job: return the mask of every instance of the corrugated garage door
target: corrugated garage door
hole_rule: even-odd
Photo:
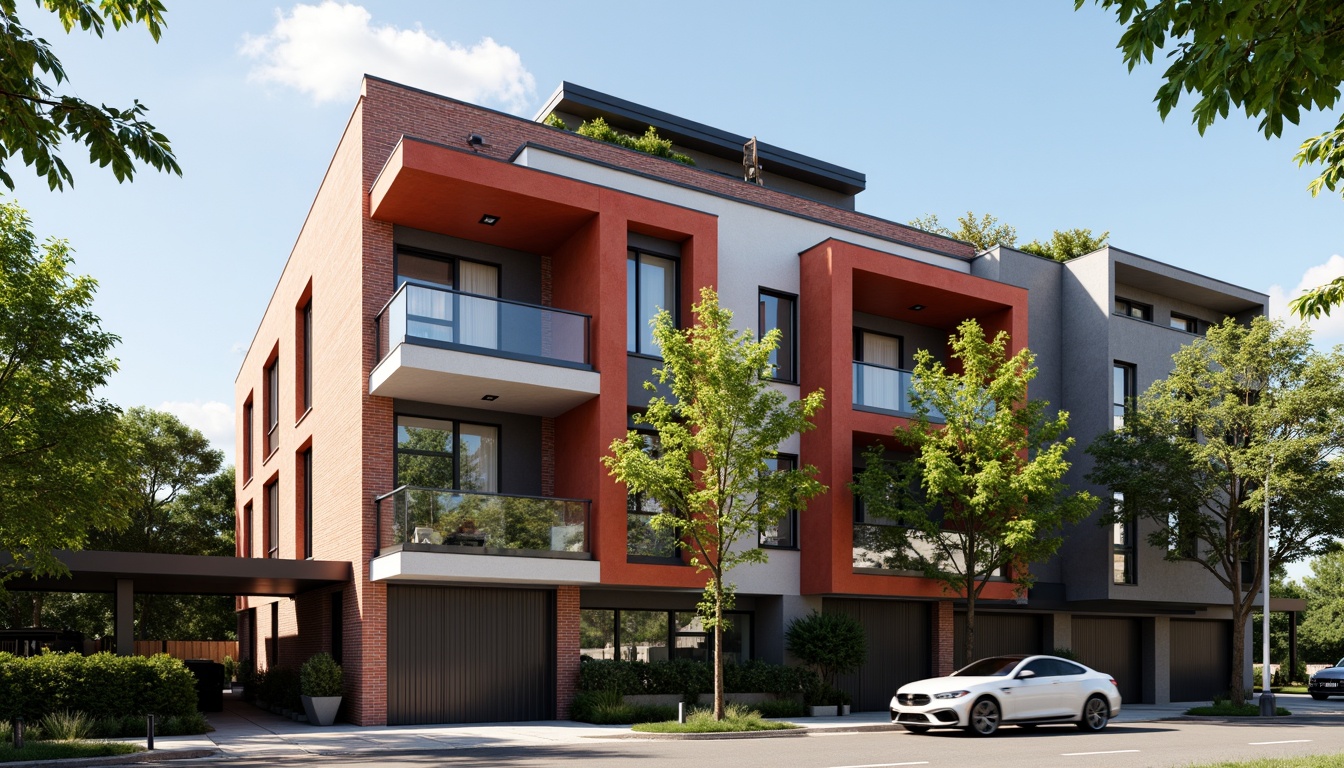
[[[1071,620],[1072,649],[1082,663],[1100,672],[1107,673],[1116,679],[1123,701],[1131,703],[1144,701],[1141,666],[1141,619],[1118,617],[1090,617],[1074,615]]]
[[[1171,701],[1211,701],[1214,696],[1226,693],[1229,687],[1231,671],[1231,622],[1218,620],[1174,620],[1170,621],[1171,643],[1170,670]]]
[[[1008,654],[1031,654],[1048,652],[1043,635],[1043,621],[1041,616],[1036,614],[1001,614],[976,612],[974,654],[976,658]],[[965,645],[966,613],[957,613],[954,618],[954,653],[955,665],[958,669],[975,659],[965,659]]]
[[[863,625],[868,642],[867,661],[857,672],[839,677],[838,686],[852,696],[853,711],[875,711],[887,709],[892,697],[899,685],[931,676],[931,629],[929,604],[878,600],[828,598],[823,600],[823,612],[846,614],[856,619]]]
[[[387,628],[388,724],[493,722],[554,719],[555,713],[555,594],[549,591],[425,586],[389,586]]]

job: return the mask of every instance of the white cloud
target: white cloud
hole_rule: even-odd
[[[182,401],[164,401],[156,409],[171,413],[188,425],[202,432],[214,448],[224,451],[226,464],[234,462],[235,430],[235,412],[231,405],[216,401]]]
[[[245,35],[241,53],[258,61],[249,74],[253,81],[292,88],[311,97],[314,103],[355,99],[361,76],[366,73],[471,102],[499,105],[515,113],[526,109],[535,92],[535,82],[516,51],[487,37],[469,47],[454,41],[445,41],[417,25],[412,29],[372,25],[372,16],[363,6],[326,0],[319,5],[297,4],[287,13],[277,10],[276,25],[265,35]]]
[[[1280,285],[1272,285],[1269,289],[1271,316],[1292,323],[1301,321],[1288,310],[1288,302],[1308,289],[1318,286],[1344,275],[1344,256],[1335,253],[1325,263],[1308,268],[1292,291],[1287,291]],[[1336,308],[1331,316],[1320,318],[1307,323],[1313,331],[1313,343],[1319,349],[1325,349],[1344,342],[1344,308]]]

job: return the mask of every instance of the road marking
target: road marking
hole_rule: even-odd
[[[888,768],[896,766],[928,765],[929,761],[916,761],[914,762],[904,762],[880,764],[853,765],[849,766],[837,766],[833,768]]]
[[[1271,745],[1295,743],[1307,743],[1313,741],[1306,739],[1299,739],[1297,740],[1267,741],[1265,742],[1254,742],[1248,744],[1250,745]]]
[[[1064,753],[1060,756],[1084,756],[1109,754],[1132,753],[1136,753],[1140,751],[1136,749],[1129,749],[1127,750],[1097,751],[1091,752]]]

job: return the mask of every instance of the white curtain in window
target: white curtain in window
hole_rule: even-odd
[[[498,303],[493,300],[461,296],[461,343],[468,345],[490,349],[498,349]],[[464,261],[459,262],[460,289],[465,293],[495,297],[499,296],[498,289],[499,275],[497,266]]]
[[[900,366],[900,339],[880,334],[864,332],[860,336],[862,361],[872,365],[881,366],[885,368],[861,367],[862,377],[863,405],[894,411],[909,410],[902,397],[901,376],[894,370]]]
[[[498,431],[497,427],[462,423],[459,427],[459,487],[464,490],[471,490],[498,493]]]

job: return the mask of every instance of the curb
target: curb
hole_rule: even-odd
[[[792,729],[780,730],[733,732],[685,733],[664,733],[624,732],[617,734],[588,735],[581,738],[617,740],[710,740],[799,737],[837,733],[890,732],[904,731],[901,726],[888,724],[873,724],[853,726],[823,727],[800,726]]]
[[[216,756],[220,754],[217,749],[156,749],[156,750],[109,756],[12,762],[4,763],[4,768],[25,768],[31,766],[59,766],[63,768],[81,768],[88,766],[118,765],[148,762],[158,762],[185,759],[196,759]]]

